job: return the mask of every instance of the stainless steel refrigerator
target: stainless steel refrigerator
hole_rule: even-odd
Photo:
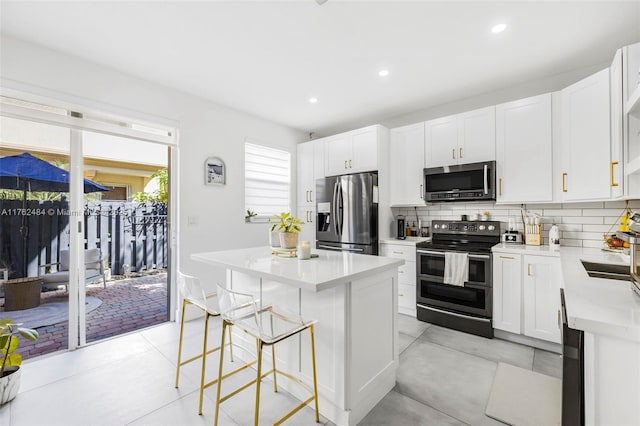
[[[316,206],[317,210],[316,225],[316,248],[321,249],[344,251],[374,255],[378,255],[378,178],[377,173],[362,173],[358,174],[336,176],[316,180]]]

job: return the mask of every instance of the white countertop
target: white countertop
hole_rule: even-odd
[[[367,277],[403,265],[405,260],[400,259],[324,250],[311,250],[320,257],[306,260],[273,256],[269,246],[191,254],[191,259],[245,273],[252,276],[265,278],[313,291],[321,291],[354,280]]]
[[[580,260],[589,260],[604,263],[614,263],[629,264],[628,256],[615,253],[605,252],[599,249],[571,247],[561,247],[560,255],[568,321],[571,328],[579,329],[596,334],[606,335],[640,342],[640,297],[631,290],[629,282],[610,279],[589,277]]]
[[[625,339],[640,342],[640,297],[631,290],[629,282],[618,280],[589,277],[580,259],[602,263],[629,264],[629,256],[617,253],[607,252],[597,248],[567,247],[562,247],[555,249],[548,246],[533,246],[509,244],[498,244],[491,249],[496,253],[529,254],[552,256],[559,256],[560,258],[568,321],[570,327],[592,333]]]
[[[510,243],[501,243],[497,245],[492,247],[492,252],[504,253],[519,254],[531,254],[535,255],[556,256],[560,256],[560,250],[557,248],[552,248],[547,245],[540,245],[540,246],[520,244]]]
[[[407,245],[411,245],[415,246],[418,242],[419,243],[427,241],[431,241],[431,237],[406,237],[406,239],[402,240],[395,238],[381,238],[379,241],[382,243],[388,244]]]

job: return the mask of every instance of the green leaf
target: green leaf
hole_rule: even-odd
[[[23,328],[19,328],[18,331],[20,335],[29,340],[34,341],[38,339],[39,337],[39,333],[34,329]]]
[[[10,366],[19,366],[22,362],[22,356],[19,354],[10,354],[7,358],[7,363],[6,361],[5,367]]]

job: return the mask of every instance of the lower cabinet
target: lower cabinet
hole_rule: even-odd
[[[400,258],[405,260],[405,264],[399,267],[398,274],[398,311],[400,313],[416,317],[416,249],[415,244],[397,244],[382,242],[380,244],[380,255],[385,257]]]
[[[555,256],[533,255],[526,255],[498,252],[493,255],[493,316],[494,328],[505,331],[555,343],[561,343],[561,332],[558,319],[560,304],[559,290],[561,286],[561,270],[559,258]]]

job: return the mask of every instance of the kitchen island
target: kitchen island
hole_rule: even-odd
[[[191,259],[226,270],[226,286],[236,291],[251,293],[264,304],[283,308],[300,314],[304,319],[316,319],[316,349],[320,413],[337,425],[356,425],[395,385],[399,354],[397,318],[398,268],[404,260],[342,252],[316,250],[319,257],[307,260],[274,256],[270,247],[252,248],[193,254]],[[276,351],[278,367],[308,383],[312,383],[309,336],[304,332],[299,339],[279,343]],[[308,396],[298,387],[284,380],[277,383],[301,400]],[[234,334],[234,343],[241,342],[244,336]],[[246,348],[254,348],[256,343],[245,341]]]

